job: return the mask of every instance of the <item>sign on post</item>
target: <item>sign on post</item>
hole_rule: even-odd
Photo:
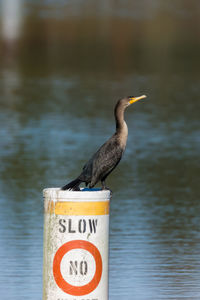
[[[74,191],[64,191],[54,188],[44,189],[44,205],[45,209],[44,228],[44,243],[43,300],[108,300],[108,246],[109,224],[109,207],[110,191],[106,190]]]

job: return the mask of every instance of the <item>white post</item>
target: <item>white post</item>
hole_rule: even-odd
[[[110,191],[106,190],[68,191],[63,191],[57,188],[51,188],[43,190],[44,198],[45,217],[44,220],[44,247],[43,270],[43,300],[108,300],[108,249],[109,227],[109,209]]]

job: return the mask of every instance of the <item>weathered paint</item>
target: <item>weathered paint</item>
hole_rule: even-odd
[[[55,203],[53,201],[49,201],[49,205],[47,208],[47,213],[51,213],[59,215],[102,215],[109,214],[109,202],[102,201],[96,202],[87,201],[83,202],[70,202],[72,201],[66,202],[59,202],[59,201]]]
[[[62,191],[59,189],[53,188],[44,190],[44,205],[45,209],[44,226],[44,259],[43,282],[43,300],[108,300],[108,246],[109,224],[109,207],[110,191]]]

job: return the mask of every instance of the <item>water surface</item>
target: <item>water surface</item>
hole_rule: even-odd
[[[200,146],[199,113],[200,78],[199,74],[200,32],[200,6],[198,1],[173,1],[173,5],[166,1],[104,1],[100,3],[93,1],[1,1],[0,8],[0,149],[1,204],[0,217],[0,260],[1,264],[0,285],[2,299],[28,300],[42,299],[42,269],[43,215],[42,188],[61,186],[76,176],[88,158],[114,131],[113,107],[118,99],[125,95],[147,94],[148,98],[128,108],[126,112],[126,119],[129,129],[128,145],[123,160],[106,182],[113,191],[111,206],[110,243],[110,300],[200,299],[200,247],[199,156]]]

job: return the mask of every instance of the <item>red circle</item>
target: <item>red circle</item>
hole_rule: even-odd
[[[75,240],[66,243],[61,246],[57,251],[54,257],[53,266],[53,272],[54,278],[57,284],[64,292],[74,296],[81,296],[86,295],[92,292],[98,285],[100,281],[102,273],[102,259],[99,251],[96,246],[95,246],[91,243],[87,241],[81,240]],[[63,256],[68,252],[74,249],[84,249],[91,253],[94,258],[96,265],[96,271],[92,279],[88,284],[81,286],[74,286],[66,282],[61,273],[60,266]]]

